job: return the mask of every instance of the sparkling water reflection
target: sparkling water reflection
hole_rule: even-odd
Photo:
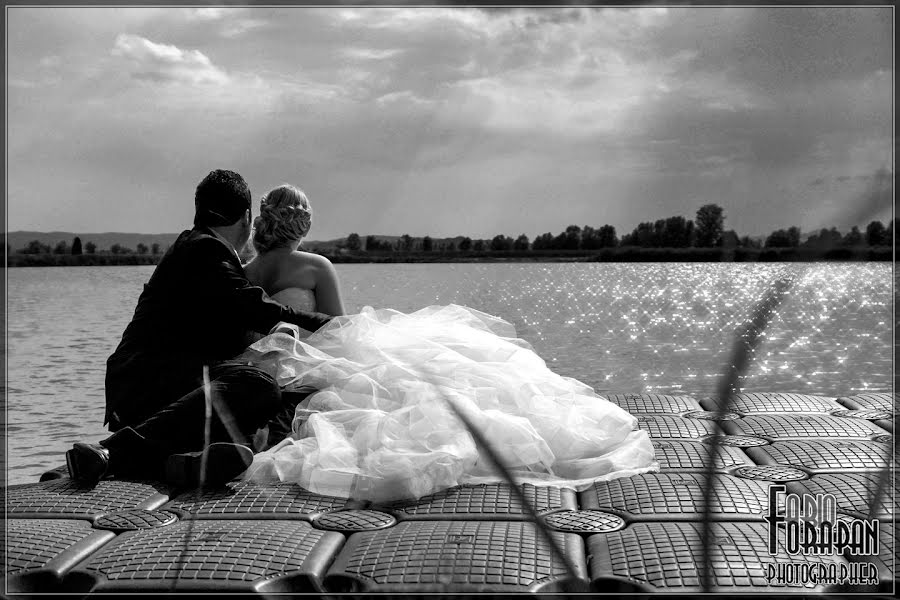
[[[557,373],[584,381],[601,393],[628,392],[686,393],[701,397],[712,392],[732,350],[733,334],[768,285],[786,270],[798,273],[796,284],[770,324],[742,385],[745,391],[781,391],[837,396],[866,391],[891,391],[891,270],[889,264],[740,264],[620,263],[506,264],[460,264],[337,265],[348,310],[355,311],[366,305],[410,311],[432,304],[460,303],[507,319]],[[14,268],[8,271],[8,483],[35,481],[40,472],[64,463],[63,453],[74,441],[102,439],[104,364],[131,316],[137,296],[153,267]]]

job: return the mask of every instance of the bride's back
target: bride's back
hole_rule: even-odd
[[[262,287],[270,297],[274,297],[281,292],[287,290],[301,290],[308,293],[305,305],[314,305],[316,311],[336,316],[344,314],[344,310],[337,277],[334,267],[326,257],[320,255],[287,248],[278,248],[261,253],[245,266],[245,273],[252,284]],[[309,306],[302,306],[301,309],[310,310]]]
[[[298,251],[286,251],[279,249],[260,254],[245,266],[245,272],[248,278],[253,284],[261,287],[271,296],[283,290],[291,288],[299,288],[314,291],[317,284],[318,256],[309,253]]]
[[[259,254],[245,268],[245,272],[252,283],[261,287],[271,296],[288,289],[301,290],[313,297],[318,311],[335,316],[344,314],[337,275],[331,262],[324,256],[297,250],[300,242],[309,230],[311,222],[311,208],[305,194],[295,187],[285,184],[269,192],[261,202],[259,215],[254,222],[253,244]]]

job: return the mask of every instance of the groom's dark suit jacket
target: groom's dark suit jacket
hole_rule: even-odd
[[[106,385],[106,421],[113,432],[126,425],[135,425],[202,384],[202,366],[233,358],[245,348],[250,331],[266,333],[279,321],[286,321],[314,331],[330,319],[324,314],[297,311],[271,300],[262,289],[249,283],[237,255],[229,244],[204,227],[182,232],[164,255],[140,296],[132,320],[125,330],[120,343],[107,362]]]

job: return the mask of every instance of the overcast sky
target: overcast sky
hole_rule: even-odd
[[[622,9],[542,8],[520,9],[436,8],[110,8],[8,7],[7,12],[8,230],[175,232],[191,226],[194,187],[211,168],[235,169],[247,179],[255,198],[283,181],[305,189],[315,209],[311,239],[327,240],[350,233],[430,236],[558,233],[568,225],[614,225],[621,236],[643,221],[681,215],[691,218],[705,202],[724,206],[727,227],[752,236],[795,224],[805,231],[833,225],[843,229],[890,217],[892,182],[892,11],[891,7],[815,8],[698,7]]]

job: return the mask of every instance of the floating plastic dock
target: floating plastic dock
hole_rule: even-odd
[[[895,545],[898,501],[894,491],[893,422],[898,400],[890,394],[868,394],[842,398],[776,393],[739,393],[725,412],[711,399],[651,394],[620,394],[607,397],[636,416],[655,444],[661,472],[597,483],[585,491],[524,485],[519,488],[555,541],[551,546],[512,489],[503,484],[461,486],[413,501],[376,505],[318,495],[291,484],[262,484],[234,481],[219,489],[180,491],[155,482],[108,479],[93,486],[78,485],[59,469],[46,473],[42,482],[6,487],[6,534],[4,590],[7,594],[57,592],[92,593],[121,592],[389,593],[490,592],[698,593],[707,581],[713,592],[770,594],[860,592],[888,595],[896,591]],[[797,548],[789,505],[814,499],[832,501],[843,538]],[[710,450],[715,448],[711,489],[707,478]],[[813,519],[796,526],[819,525]]]

